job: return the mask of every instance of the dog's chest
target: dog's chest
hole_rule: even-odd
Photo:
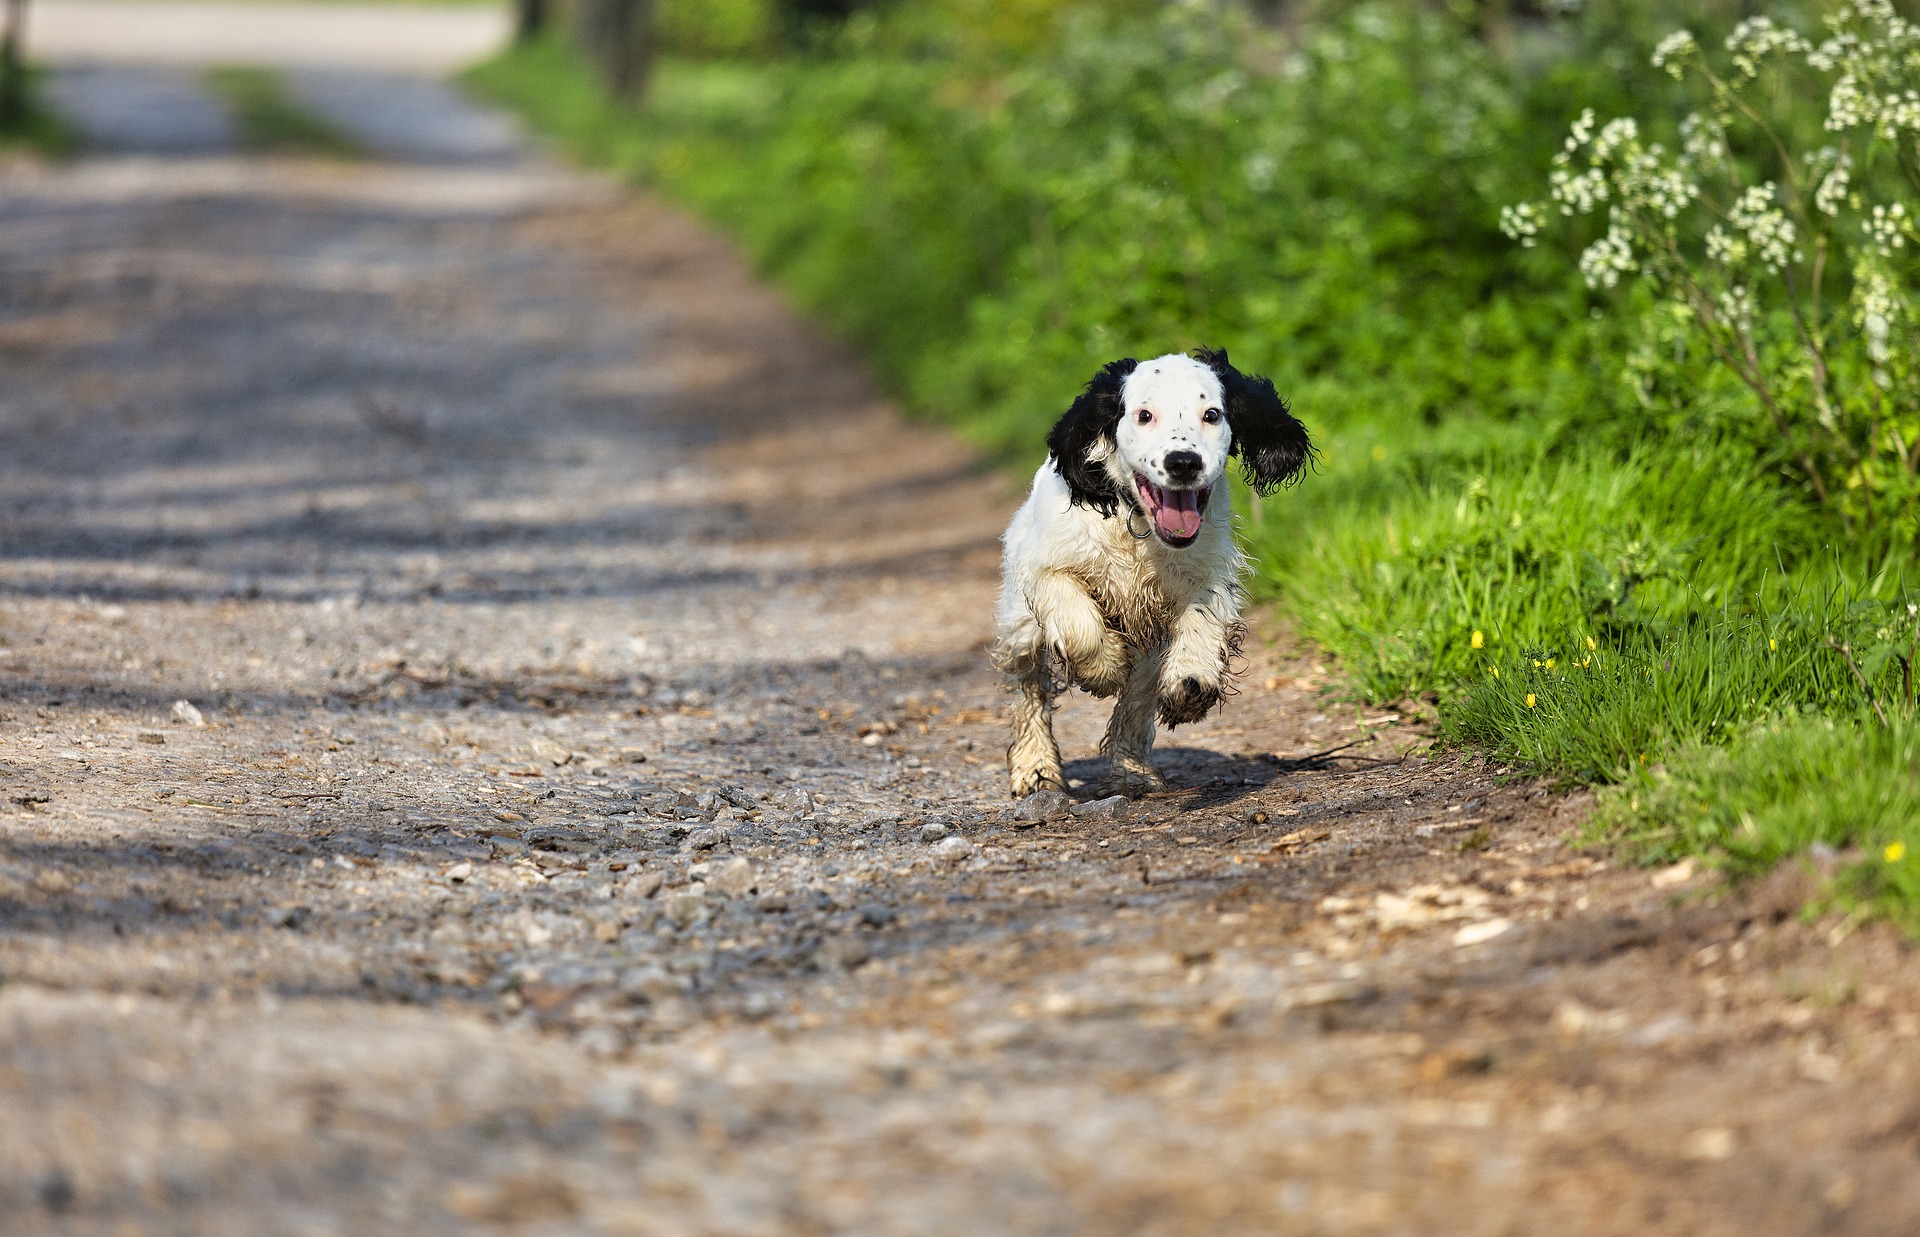
[[[1117,555],[1104,561],[1083,580],[1108,625],[1138,645],[1169,637],[1176,616],[1186,607],[1203,581],[1190,573],[1154,563],[1151,559],[1128,561]]]

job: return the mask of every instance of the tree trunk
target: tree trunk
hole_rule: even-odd
[[[549,16],[547,0],[515,0],[515,41],[521,43],[529,42],[544,32]]]
[[[579,0],[576,34],[612,94],[636,103],[643,100],[649,80],[653,48],[652,0]]]
[[[0,29],[0,128],[16,128],[24,124],[27,111],[27,98],[24,49],[26,0],[5,0],[4,29]]]

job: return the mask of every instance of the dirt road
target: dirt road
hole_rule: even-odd
[[[1266,632],[1240,698],[1163,744],[1171,791],[1115,813],[1014,821],[1002,793],[1003,696],[983,657],[999,528],[1017,495],[943,435],[902,425],[850,358],[806,330],[707,233],[669,209],[500,148],[440,158],[416,125],[384,162],[303,164],[134,153],[0,176],[0,1229],[22,1233],[1904,1233],[1920,1226],[1920,1001],[1911,951],[1886,932],[1801,921],[1794,874],[1738,897],[1703,897],[1704,876],[1617,869],[1565,841],[1587,807],[1452,756],[1422,757],[1412,721],[1336,702],[1329,671]],[[369,77],[351,93],[363,117],[438,87]],[[1091,756],[1102,711],[1078,699],[1061,716],[1069,754]],[[488,125],[437,93],[451,133]],[[1297,757],[1357,739],[1338,762]]]

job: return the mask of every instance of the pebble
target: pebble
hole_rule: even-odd
[[[701,828],[692,831],[687,837],[686,842],[688,847],[693,850],[709,850],[728,839],[729,834],[725,829]]]
[[[736,857],[723,865],[708,877],[709,886],[720,894],[730,897],[737,897],[751,892],[757,882],[758,877],[754,866],[745,858]]]
[[[447,880],[453,883],[462,883],[470,879],[473,874],[473,865],[468,862],[460,862],[449,868],[445,874]]]
[[[628,969],[620,974],[616,982],[617,991],[629,999],[650,1000],[679,993],[684,990],[685,983],[658,966],[648,965]]]
[[[1069,809],[1071,815],[1082,819],[1105,820],[1117,819],[1125,814],[1131,806],[1131,801],[1124,795],[1114,795],[1108,797],[1079,804]]]
[[[892,908],[877,904],[869,904],[860,908],[860,915],[863,922],[872,927],[883,928],[889,925],[897,918],[898,912]]]
[[[871,947],[858,937],[846,936],[836,936],[824,941],[813,955],[814,964],[821,970],[852,970],[868,961],[871,956]]]
[[[698,893],[682,893],[672,895],[666,900],[665,911],[667,918],[678,927],[687,927],[703,916],[706,910],[705,899]]]
[[[919,833],[919,840],[923,843],[936,843],[948,837],[951,832],[947,825],[937,822],[930,822],[921,826]]]
[[[933,849],[936,855],[949,862],[957,862],[972,855],[975,847],[963,837],[952,836],[945,838],[935,845]]]
[[[310,909],[304,906],[275,907],[267,916],[267,921],[270,926],[297,930],[304,926],[311,914]]]
[[[175,701],[171,707],[171,715],[174,721],[193,727],[204,727],[206,723],[200,710],[189,701],[183,699]]]
[[[1017,802],[1013,810],[1013,820],[1020,822],[1040,822],[1066,815],[1073,807],[1073,801],[1069,795],[1057,790],[1041,790]]]
[[[652,897],[662,887],[663,875],[660,871],[641,872],[627,880],[622,888],[625,896],[629,898],[640,899]]]

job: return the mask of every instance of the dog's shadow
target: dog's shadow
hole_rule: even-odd
[[[1225,806],[1258,792],[1284,776],[1320,765],[1314,760],[1295,761],[1263,753],[1233,755],[1200,748],[1156,747],[1153,753],[1153,764],[1166,780],[1166,789],[1153,797],[1170,801],[1182,812]],[[1104,757],[1067,761],[1064,767],[1074,797],[1082,799],[1099,797],[1108,767]]]

